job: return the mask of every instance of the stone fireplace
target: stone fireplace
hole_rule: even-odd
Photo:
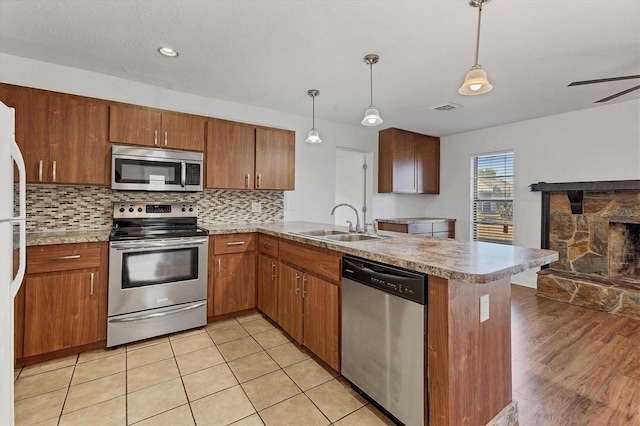
[[[530,191],[543,191],[541,248],[548,248],[559,252],[559,260],[538,273],[537,292],[539,296],[640,320],[640,181],[612,181],[608,182],[589,182],[548,184],[544,183],[530,185]]]

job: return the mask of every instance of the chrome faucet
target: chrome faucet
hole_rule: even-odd
[[[356,216],[356,223],[355,232],[359,233],[362,232],[358,212],[356,208],[349,204],[343,203],[336,205],[331,211],[331,215],[334,215],[335,210],[339,207],[345,206],[350,208],[355,212]],[[354,231],[352,225],[352,223],[348,221],[349,223],[349,232],[353,232]]]

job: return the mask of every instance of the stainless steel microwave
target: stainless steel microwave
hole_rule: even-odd
[[[112,150],[112,181],[111,188],[117,190],[168,191],[174,191],[195,192],[203,190],[203,154],[198,152],[113,145]]]

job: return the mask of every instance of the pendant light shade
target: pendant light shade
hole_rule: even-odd
[[[369,54],[364,57],[364,62],[370,66],[370,105],[366,111],[363,119],[360,123],[366,126],[375,126],[383,123],[383,121],[378,110],[373,103],[373,94],[372,71],[372,66],[379,61],[379,56],[375,54]]]
[[[489,92],[493,87],[488,80],[487,74],[478,62],[480,35],[480,30],[482,6],[491,0],[469,0],[470,6],[477,7],[479,11],[478,16],[478,21],[476,45],[475,58],[475,64],[467,74],[464,83],[458,90],[459,93],[463,95],[477,95]]]
[[[309,132],[307,137],[305,141],[307,143],[314,144],[322,142],[318,132],[315,127],[315,97],[319,95],[319,90],[311,89],[306,93],[313,98],[312,128]]]

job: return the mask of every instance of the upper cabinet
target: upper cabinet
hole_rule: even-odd
[[[394,128],[390,128],[379,132],[378,193],[439,194],[440,158],[440,138],[419,134]]]
[[[151,146],[155,147],[199,151],[204,151],[205,121],[202,117],[193,115],[158,110],[132,105],[117,104],[109,106],[109,141],[119,143]]]
[[[291,131],[259,127],[246,124],[220,120],[209,120],[207,128],[207,154],[206,163],[207,171],[206,188],[285,190],[294,190],[295,162],[295,133]]]
[[[101,100],[4,84],[0,84],[0,98],[6,105],[15,108],[16,122],[16,140],[24,155],[28,183],[59,183],[109,185],[110,181],[110,144],[108,140],[108,107],[106,102]]]

